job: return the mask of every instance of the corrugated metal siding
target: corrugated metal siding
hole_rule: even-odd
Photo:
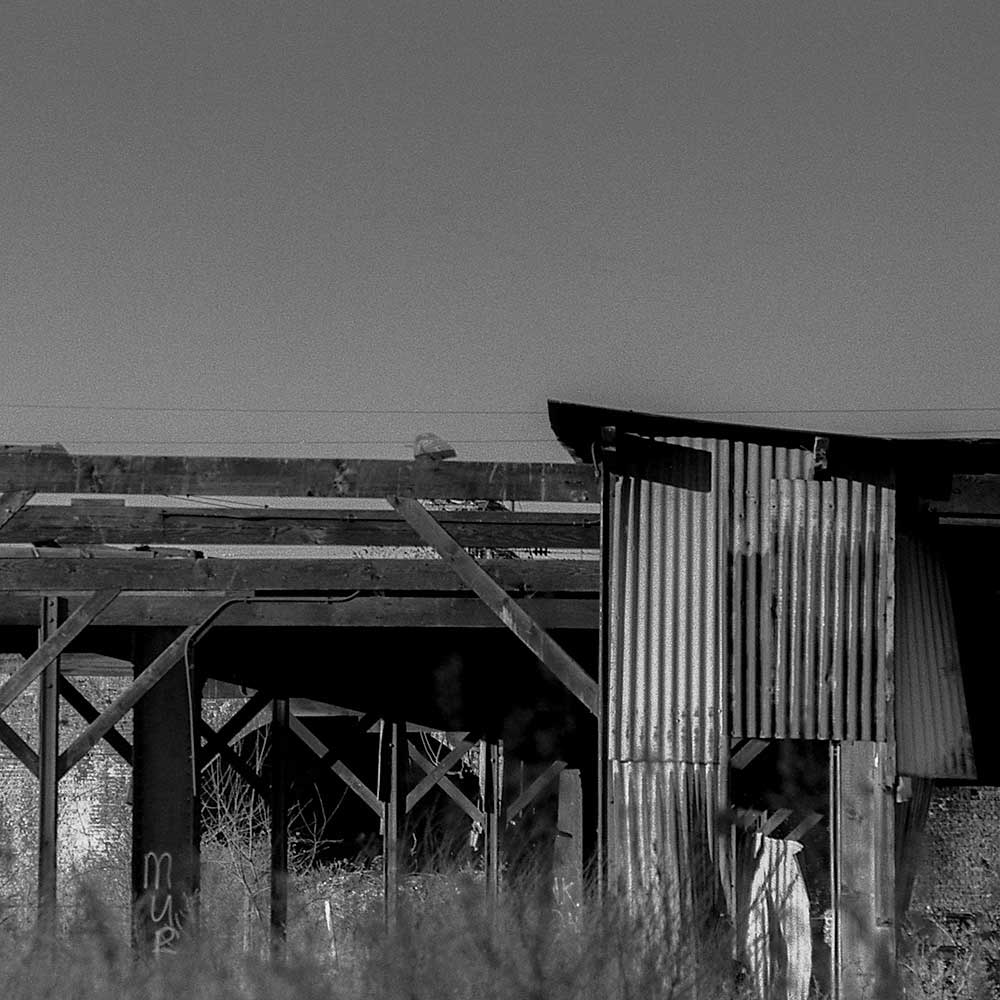
[[[612,490],[609,616],[609,756],[612,760],[717,763],[724,759],[728,742],[726,719],[727,601],[729,462],[728,443],[693,439],[671,439],[675,443],[712,452],[712,490],[698,492],[627,477],[614,480]]]
[[[897,586],[896,735],[899,772],[927,778],[976,778],[976,770],[949,585],[939,554],[925,540],[901,535],[897,542]]]

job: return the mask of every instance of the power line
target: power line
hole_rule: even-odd
[[[547,416],[547,410],[509,409],[412,409],[346,408],[256,407],[198,406],[164,406],[113,404],[23,403],[0,401],[0,408],[55,411],[165,413],[331,415],[439,416]],[[670,412],[673,416],[789,415],[956,413],[1000,413],[1000,406],[920,406],[916,407],[870,407],[707,409],[681,410]]]

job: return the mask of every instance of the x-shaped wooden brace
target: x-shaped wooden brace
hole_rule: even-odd
[[[469,800],[467,796],[447,777],[447,771],[465,755],[474,743],[460,737],[455,748],[449,752],[436,766],[409,743],[409,757],[425,772],[425,776],[406,797],[406,810],[408,813],[425,794],[436,784],[471,817],[474,822],[483,823],[485,814]]]
[[[256,691],[216,733],[203,719],[199,726],[200,733],[205,742],[200,771],[205,771],[218,756],[251,787],[261,795],[266,797],[268,793],[266,785],[257,773],[230,744],[234,737],[270,703],[271,695],[262,691]]]

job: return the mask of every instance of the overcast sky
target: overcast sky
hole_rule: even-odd
[[[542,412],[548,396],[663,412],[764,410],[745,419],[834,430],[891,431],[1000,430],[1000,363],[1000,8],[990,3],[846,2],[556,4],[548,2],[273,3],[10,0],[0,10],[0,425],[2,442],[64,441],[75,451],[407,456],[406,440],[427,429],[458,441],[463,458],[562,458]],[[252,409],[360,410],[364,413],[252,413]],[[390,414],[389,410],[471,410],[474,414]],[[849,412],[861,408],[941,408],[930,412]]]

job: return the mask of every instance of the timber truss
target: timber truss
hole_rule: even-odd
[[[133,883],[140,942],[162,949],[180,933],[185,902],[197,889],[197,772],[220,760],[270,801],[272,813],[272,931],[279,943],[286,923],[288,740],[298,740],[312,752],[315,768],[334,773],[379,819],[385,840],[383,851],[387,918],[394,915],[400,871],[399,833],[406,814],[434,787],[440,787],[484,831],[486,884],[494,892],[499,887],[499,831],[559,778],[566,764],[555,760],[509,803],[502,802],[502,740],[472,731],[448,733],[452,749],[435,763],[406,736],[420,727],[407,720],[404,706],[349,712],[314,699],[302,712],[278,675],[242,688],[243,704],[217,733],[203,720],[192,692],[192,663],[205,637],[240,629],[391,628],[509,630],[590,714],[598,713],[598,683],[551,634],[553,629],[592,630],[596,641],[599,585],[599,487],[589,467],[545,464],[101,456],[72,456],[58,448],[3,447],[0,451],[0,632],[22,647],[26,629],[38,629],[36,647],[2,657],[11,674],[0,687],[0,716],[32,685],[39,685],[39,728],[36,748],[0,717],[0,739],[39,781],[39,920],[51,928],[55,917],[58,782],[101,740],[134,768]],[[353,714],[355,734],[379,731],[379,782],[374,791],[305,723],[312,714]],[[95,707],[73,681],[74,672],[99,672],[107,659],[80,652],[95,631],[130,641],[129,684],[109,705]],[[242,758],[233,740],[270,706],[272,760],[267,780]],[[482,795],[474,803],[447,776],[476,742],[481,748]],[[86,726],[67,746],[59,747],[59,698],[82,716]],[[268,506],[267,498],[338,498],[350,507]],[[253,556],[205,556],[199,546],[254,546]],[[365,556],[330,557],[329,546],[366,547]],[[293,558],[270,557],[266,545],[299,545]],[[404,787],[408,760],[424,774],[413,788]],[[132,743],[116,728],[129,712],[134,712]],[[392,552],[417,546],[418,556],[399,557]],[[226,504],[204,497],[256,498]],[[141,507],[127,498],[143,494]]]

